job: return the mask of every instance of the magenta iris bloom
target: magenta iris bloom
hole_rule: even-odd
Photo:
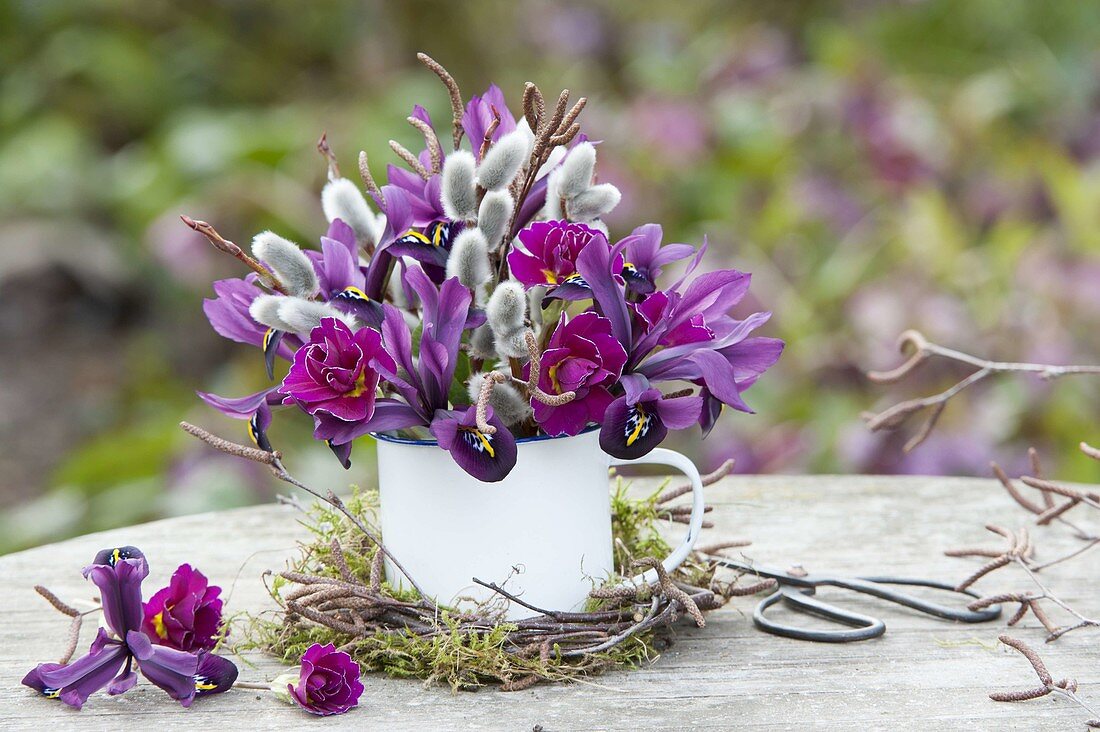
[[[141,583],[149,572],[144,555],[133,546],[101,550],[83,573],[100,589],[104,618],[109,629],[101,629],[86,655],[69,664],[45,663],[38,666],[25,676],[22,683],[49,698],[55,698],[79,710],[93,693],[105,688],[110,695],[123,694],[137,683],[135,664],[144,676],[187,708],[197,696],[225,691],[233,685],[237,675],[236,666],[226,659],[205,652],[193,653],[153,644],[141,630],[144,614],[141,598]]]
[[[185,651],[212,650],[217,642],[218,631],[222,620],[222,603],[219,587],[209,585],[206,577],[188,564],[181,564],[172,575],[169,586],[157,591],[144,606],[143,632],[155,643]]]
[[[581,313],[570,320],[563,313],[542,357],[539,385],[542,390],[553,395],[573,391],[576,395],[574,400],[560,406],[550,406],[538,401],[533,404],[534,418],[548,435],[576,435],[590,423],[602,421],[603,414],[613,400],[609,389],[619,378],[627,357],[625,349],[613,335],[611,322],[590,311]]]
[[[325,318],[311,333],[309,342],[295,353],[293,364],[280,389],[286,397],[285,403],[297,403],[305,412],[323,419],[330,418],[347,422],[365,422],[374,414],[379,366],[393,372],[397,366],[383,347],[379,332],[370,328],[361,328],[354,333],[347,324],[334,318]]]
[[[364,689],[360,679],[360,668],[347,653],[336,651],[333,644],[322,645],[315,643],[302,655],[299,681],[297,685],[289,684],[287,688],[291,696],[304,710],[313,714],[324,716],[344,713],[356,705]]]
[[[524,248],[514,247],[508,256],[508,267],[513,276],[528,288],[539,285],[559,286],[566,283],[569,277],[577,272],[576,261],[582,250],[592,241],[599,241],[607,248],[607,240],[602,233],[583,224],[560,221],[541,221],[530,224],[517,235]]]

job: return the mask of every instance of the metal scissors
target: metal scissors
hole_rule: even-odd
[[[758,603],[753,614],[754,625],[765,632],[800,640],[840,643],[874,639],[886,633],[886,625],[882,620],[824,602],[814,597],[816,588],[826,586],[841,588],[883,599],[939,618],[968,623],[986,622],[1000,617],[1001,607],[996,605],[977,611],[938,604],[888,587],[889,585],[933,588],[976,598],[979,594],[969,591],[958,592],[951,584],[921,579],[886,576],[870,576],[854,578],[802,573],[798,567],[787,572],[750,563],[715,557],[714,561],[720,566],[779,581],[778,589]],[[766,617],[765,611],[780,602],[796,611],[821,617],[841,625],[853,626],[853,629],[818,630],[778,623]]]

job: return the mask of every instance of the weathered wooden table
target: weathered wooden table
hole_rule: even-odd
[[[846,644],[815,644],[774,637],[754,629],[750,617],[756,598],[744,598],[711,615],[706,629],[681,628],[675,645],[649,666],[567,686],[542,685],[523,692],[457,693],[411,681],[369,676],[360,708],[322,722],[261,692],[238,690],[197,701],[190,710],[182,709],[145,681],[123,696],[94,695],[81,713],[37,696],[18,682],[36,662],[55,660],[65,645],[68,622],[31,589],[44,583],[65,599],[90,599],[93,588],[78,573],[100,547],[134,543],[146,552],[152,569],[146,589],[160,587],[178,563],[192,562],[228,592],[228,611],[258,611],[271,606],[259,576],[265,569],[279,569],[303,534],[295,509],[272,505],[163,521],[86,536],[0,558],[4,594],[0,630],[0,730],[123,729],[190,730],[201,729],[288,729],[307,724],[338,728],[405,730],[486,729],[604,730],[773,729],[1065,730],[1082,728],[1083,712],[1069,702],[1047,698],[1020,704],[993,703],[986,696],[992,690],[1035,686],[1027,661],[995,644],[1005,620],[983,625],[954,625],[875,601],[825,591],[820,596],[886,619],[887,635],[875,641]],[[812,571],[907,574],[956,581],[975,568],[969,561],[943,557],[944,547],[990,542],[981,525],[990,521],[1016,527],[1027,519],[993,481],[936,478],[732,476],[708,490],[716,528],[709,534],[753,539],[745,554],[762,563],[783,566],[800,563]],[[1100,631],[1085,629],[1044,647],[1042,629],[1030,618],[1012,632],[1041,650],[1055,676],[1077,676],[1084,696],[1100,703]],[[1082,611],[1100,613],[1100,564],[1089,556],[1048,570],[1049,582]],[[241,680],[267,681],[283,669],[275,660],[255,654],[241,664]],[[986,579],[986,589],[1027,588],[1024,576]],[[1052,551],[1071,544],[1054,541],[1057,530],[1039,530],[1038,545]],[[93,630],[87,627],[80,646],[86,649]]]

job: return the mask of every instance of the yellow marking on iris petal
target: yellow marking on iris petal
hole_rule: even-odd
[[[640,406],[636,406],[635,408],[638,419],[634,429],[628,437],[626,442],[627,446],[631,446],[641,435],[648,420],[648,416]]]
[[[425,244],[430,244],[432,243],[430,239],[422,233],[411,229],[405,233],[401,238],[411,237]]]
[[[541,270],[546,278],[547,284],[558,284],[558,279],[556,275],[553,271],[548,269]]]
[[[353,389],[345,393],[343,397],[357,397],[363,394],[366,390],[366,370],[364,370],[357,379],[353,388]]]
[[[262,346],[263,351],[267,351],[270,345],[272,339],[274,335],[277,331],[273,328],[269,328],[265,333],[263,337]]]
[[[553,364],[548,371],[548,376],[556,393],[561,393],[561,388],[557,376],[557,371],[561,361],[557,364]]]
[[[163,619],[163,611],[153,616],[152,621],[157,636],[162,639],[167,639],[168,635]]]
[[[362,289],[354,286],[348,286],[336,296],[339,297],[337,298],[369,301],[370,299]]]
[[[118,548],[113,549],[111,565],[113,566],[116,565],[121,558],[121,550]]]
[[[490,443],[487,437],[479,430],[475,430],[476,435],[491,458],[495,458],[495,452]]]
[[[196,681],[195,687],[197,691],[205,691],[212,690],[217,688],[217,684],[211,683],[207,681]]]
[[[466,432],[471,433],[480,441],[483,448],[486,451],[490,458],[495,458],[495,451],[488,437],[481,431],[475,428],[465,427],[460,428]]]
[[[438,222],[433,226],[432,237],[432,244],[436,246],[440,246],[442,242],[442,234],[444,229],[444,225],[442,222]]]
[[[248,433],[253,443],[259,446],[259,438],[258,431],[256,425],[256,417],[254,416],[248,423]]]
[[[43,695],[47,698],[55,699],[59,698],[61,691],[60,687],[59,689],[55,689],[43,692]]]

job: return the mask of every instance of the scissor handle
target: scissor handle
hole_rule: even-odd
[[[882,576],[874,576],[851,579],[828,578],[819,583],[847,589],[870,595],[923,612],[936,617],[959,622],[972,623],[986,622],[998,618],[1002,612],[999,604],[975,611],[965,608],[952,607],[930,601],[902,592],[886,588],[881,585],[897,585],[925,587],[963,595],[974,598],[981,596],[969,590],[957,591],[954,585],[936,581],[913,578]]]
[[[778,590],[758,603],[753,614],[753,622],[759,629],[773,634],[798,640],[839,643],[868,640],[882,636],[886,629],[885,623],[877,618],[842,609],[812,597],[812,590],[801,590],[787,586],[780,586]],[[793,626],[776,622],[766,617],[765,611],[780,601],[796,610],[854,627],[849,630],[818,630]]]

